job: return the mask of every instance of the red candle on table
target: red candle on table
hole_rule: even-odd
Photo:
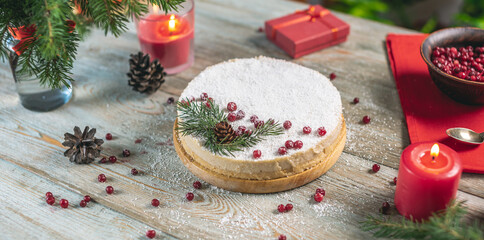
[[[445,145],[428,142],[426,143],[416,143],[409,146],[402,152],[395,195],[395,204],[400,214],[418,221],[426,219],[434,212],[444,209],[456,195],[457,190],[462,171],[461,160],[457,153]]]
[[[193,50],[194,29],[193,24],[193,4],[192,7],[185,15],[169,14],[159,14],[156,5],[154,12],[137,20],[137,26],[138,36],[142,52],[150,54],[152,60],[158,59],[165,70],[169,74],[177,73],[187,68],[192,65],[194,59]]]

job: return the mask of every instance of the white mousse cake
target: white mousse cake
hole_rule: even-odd
[[[287,130],[287,124],[280,135],[267,136],[254,146],[245,148],[240,151],[235,151],[230,155],[224,155],[216,154],[204,147],[204,139],[197,136],[179,134],[177,140],[189,156],[207,171],[238,179],[264,180],[288,177],[308,170],[322,163],[333,150],[334,144],[337,140],[341,140],[344,128],[344,119],[342,113],[342,105],[339,92],[333,85],[328,78],[316,71],[287,61],[264,57],[244,59],[236,59],[220,63],[207,68],[191,81],[181,95],[180,99],[195,99],[201,103],[200,97],[203,92],[216,104],[228,114],[227,103],[232,102],[236,103],[237,109],[234,114],[241,110],[246,113],[244,118],[229,122],[235,131],[240,125],[254,131],[255,127],[250,118],[255,115],[258,119],[263,120],[273,119],[283,126],[283,122],[290,121],[291,125]],[[299,140],[303,143],[301,148],[285,146],[288,140],[295,142]],[[303,131],[304,127],[312,128],[310,133]],[[260,155],[254,154],[255,150],[260,150]],[[279,149],[285,147],[285,152]],[[178,121],[183,121],[179,116]]]

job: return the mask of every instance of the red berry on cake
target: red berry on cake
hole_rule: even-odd
[[[333,80],[337,77],[335,73],[331,73],[329,76],[330,80]]]
[[[87,202],[85,200],[81,200],[79,204],[80,207],[86,207],[87,206]]]
[[[242,131],[242,133],[245,133],[247,130],[248,129],[244,126],[240,126],[239,125],[238,130]]]
[[[205,101],[205,106],[209,109],[211,109],[211,103],[212,102],[208,101],[206,103]]]
[[[303,133],[306,134],[310,134],[312,130],[309,126],[305,126],[304,128],[303,126]]]
[[[288,149],[294,148],[294,142],[291,140],[287,140],[285,143],[285,147]]]
[[[157,199],[152,199],[151,204],[152,206],[157,207],[160,205],[160,201]]]
[[[194,194],[190,192],[189,191],[186,195],[186,199],[189,201],[192,201],[194,198]]]
[[[115,163],[117,161],[117,157],[115,156],[111,156],[110,155],[109,160],[111,163]]]
[[[232,112],[230,113],[229,113],[227,117],[228,121],[233,122],[236,120],[236,114]]]
[[[107,186],[106,189],[105,188],[107,194],[112,194],[114,192],[114,188],[111,186]]]
[[[375,163],[372,167],[372,171],[376,173],[377,172],[380,170],[380,165],[376,164]]]
[[[323,194],[321,195],[325,196],[325,190],[322,188],[317,188],[315,192],[316,193]]]
[[[156,231],[154,230],[148,230],[146,233],[146,238],[147,236],[150,240],[151,239],[155,238],[156,234]]]
[[[369,116],[364,116],[362,120],[363,122],[363,123],[367,124],[370,123],[371,120]]]
[[[278,238],[278,240],[287,240],[287,237],[285,235],[281,234],[280,234]]]
[[[357,97],[356,96],[353,100],[354,105],[355,104],[359,103],[359,98]]]
[[[202,185],[200,181],[196,181],[193,183],[193,187],[196,189],[201,189]]]
[[[46,203],[50,205],[53,205],[55,202],[55,198],[52,196],[50,196],[46,198]]]
[[[294,147],[297,149],[301,149],[303,146],[303,142],[299,140],[298,140],[294,142]]]
[[[99,176],[98,174],[98,181],[101,182],[106,182],[106,176],[104,174],[100,174]]]
[[[252,130],[248,129],[247,131],[246,129],[245,135],[246,133],[249,137],[252,133]]]
[[[318,135],[321,136],[325,136],[327,132],[325,128],[324,127],[320,127],[319,129],[318,127]]]
[[[62,199],[59,201],[59,205],[63,208],[68,208],[69,204],[68,200],[64,199]]]
[[[241,110],[239,110],[236,115],[237,115],[237,119],[239,119],[239,120],[244,118],[245,116],[245,112]]]
[[[206,101],[208,98],[208,94],[207,93],[203,93],[200,95],[200,98],[202,101]]]
[[[292,210],[293,209],[293,205],[291,204],[286,204],[285,209],[286,212],[288,212]]]
[[[268,121],[269,124],[274,125],[275,124],[275,120],[271,118],[269,118]]]
[[[256,120],[254,123],[254,127],[257,128],[262,127],[264,125],[264,121],[260,120]]]
[[[89,195],[85,195],[83,199],[85,200],[83,201],[90,202],[91,201],[91,197]]]
[[[108,140],[112,140],[113,137],[111,133],[107,133],[105,137],[107,141]]]
[[[285,147],[281,147],[278,149],[278,153],[281,155],[285,155],[287,153],[287,149]]]
[[[261,157],[261,151],[259,150],[254,150],[253,153],[253,158],[256,159]]]
[[[227,110],[231,112],[235,111],[237,110],[237,106],[235,102],[229,102],[227,105]]]
[[[244,132],[239,129],[238,128],[235,132],[236,136],[240,136],[244,134]]]
[[[52,197],[53,197],[53,194],[50,192],[46,192],[45,196],[47,197],[45,198]]]
[[[259,118],[255,115],[253,115],[250,117],[250,121],[253,123],[255,123],[258,119]]]
[[[285,208],[284,204],[280,204],[279,206],[278,204],[278,211],[281,213],[285,212]]]
[[[291,128],[292,124],[291,121],[288,120],[283,123],[283,127],[287,130]]]
[[[323,200],[324,196],[320,193],[316,193],[315,195],[314,193],[314,200],[317,202],[321,202]]]
[[[184,107],[190,106],[190,102],[184,101],[186,100],[181,100],[180,105]]]

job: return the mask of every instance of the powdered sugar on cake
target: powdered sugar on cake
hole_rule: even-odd
[[[304,144],[302,149],[288,149],[286,155],[290,155],[298,151],[303,151],[315,146],[319,142],[336,130],[341,122],[342,106],[339,92],[326,77],[318,72],[287,61],[263,57],[248,59],[237,59],[221,63],[207,68],[190,82],[182,94],[180,99],[195,97],[200,99],[200,94],[204,92],[213,99],[214,103],[225,109],[229,102],[236,102],[237,110],[242,110],[246,113],[244,118],[231,123],[235,131],[240,126],[245,126],[250,129],[254,129],[254,124],[250,122],[250,116],[255,115],[261,120],[267,121],[270,117],[281,123],[287,120],[291,121],[292,127],[281,135],[265,137],[263,141],[253,147],[237,152],[231,158],[244,160],[253,159],[252,152],[257,149],[263,153],[257,161],[279,157],[278,149],[288,140],[301,140]],[[319,137],[317,129],[324,126],[327,132],[326,137]],[[309,134],[304,134],[302,129],[308,125],[313,131]]]

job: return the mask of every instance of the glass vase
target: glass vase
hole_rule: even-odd
[[[18,93],[21,104],[27,109],[34,111],[44,112],[53,110],[60,107],[68,102],[72,96],[72,88],[64,86],[58,89],[52,89],[41,84],[39,79],[35,76],[27,76],[24,74],[18,74],[17,69],[18,55],[13,51],[9,53],[9,62],[13,77],[16,84],[16,89]]]

